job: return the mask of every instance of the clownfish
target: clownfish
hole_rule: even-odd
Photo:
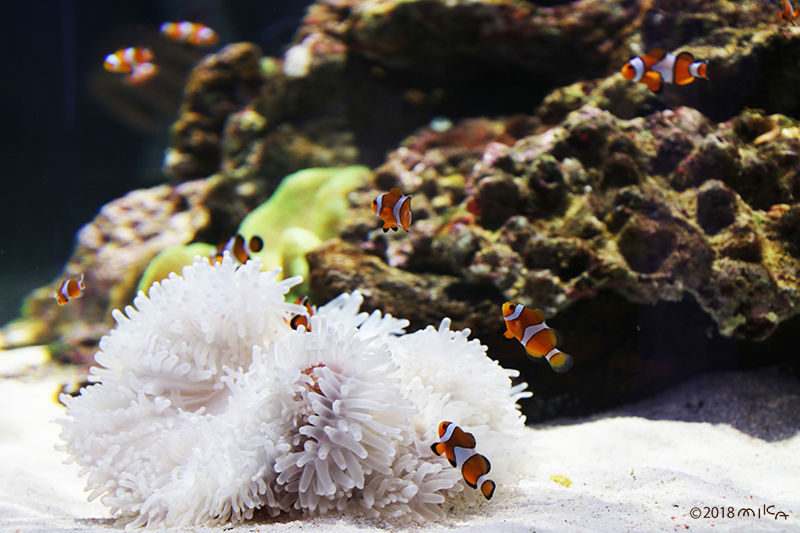
[[[790,0],[781,0],[782,12],[778,15],[780,19],[785,20],[795,25],[794,19],[800,17],[800,10],[794,10]]]
[[[242,264],[246,263],[250,258],[253,253],[260,252],[264,247],[263,239],[256,235],[246,242],[243,236],[237,233],[236,235],[228,240],[225,245],[212,250],[210,255],[214,263],[221,263],[223,259],[225,251],[229,252],[234,260]]]
[[[143,62],[133,67],[129,75],[125,79],[126,82],[133,85],[139,85],[145,83],[154,77],[158,72],[158,67],[150,62]]]
[[[104,62],[104,67],[107,71],[125,74],[131,74],[136,66],[149,62],[153,59],[154,55],[149,48],[139,47],[127,47],[129,48],[120,49],[113,53],[106,56]]]
[[[625,64],[621,70],[622,74],[626,79],[645,84],[650,90],[656,93],[661,91],[664,83],[673,83],[679,85],[686,85],[698,78],[708,79],[707,74],[707,60],[696,61],[690,52],[682,52],[676,55],[659,48],[652,50],[643,57],[635,57]]]
[[[59,306],[62,306],[68,303],[72,298],[81,298],[84,294],[85,289],[84,276],[82,273],[78,278],[72,278],[64,281],[58,290],[51,295],[57,300]]]
[[[492,498],[496,488],[496,483],[486,477],[491,469],[491,464],[485,456],[476,452],[476,441],[473,435],[463,430],[453,422],[445,421],[440,423],[438,430],[440,441],[431,445],[432,451],[438,456],[444,455],[453,467],[461,469],[464,480],[472,488],[478,488],[484,497],[488,500]]]
[[[507,339],[516,338],[523,345],[530,356],[537,359],[544,357],[555,372],[564,373],[572,367],[574,360],[570,355],[566,354],[554,347],[560,342],[555,331],[547,326],[544,320],[544,312],[540,309],[529,309],[520,304],[505,302],[502,307],[503,317],[507,326],[507,330],[504,335]]]
[[[180,22],[171,22],[163,23],[160,28],[160,33],[171,40],[181,43],[189,44],[193,46],[211,46],[215,44],[219,41],[219,36],[214,30],[202,24],[185,21]]]
[[[397,231],[399,224],[407,232],[412,220],[410,202],[412,197],[403,194],[399,188],[394,187],[387,193],[380,195],[373,201],[371,206],[374,213],[380,217],[384,222],[383,231],[386,232],[390,229]]]
[[[306,307],[306,313],[294,315],[288,322],[293,329],[297,329],[302,326],[308,331],[310,331],[310,318],[316,313],[316,306],[311,305],[307,297],[303,296],[298,298],[294,303]]]

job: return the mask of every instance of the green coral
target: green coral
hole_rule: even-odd
[[[173,272],[180,275],[184,266],[191,265],[196,254],[197,255],[208,257],[214,247],[204,243],[194,243],[187,245],[179,245],[171,246],[163,250],[151,260],[141,278],[137,287],[137,291],[143,291],[147,293],[151,285],[156,282],[166,278]]]
[[[253,236],[260,236],[264,243],[263,250],[252,255],[260,258],[266,270],[282,265],[285,276],[307,273],[307,265],[299,266],[296,261],[286,261],[289,257],[303,256],[320,242],[337,236],[344,215],[348,207],[346,196],[361,185],[370,175],[370,170],[362,165],[342,168],[315,168],[303,170],[286,177],[269,199],[245,217],[238,230],[248,243]],[[294,231],[295,227],[307,231]],[[284,258],[283,251],[289,255]]]
[[[317,235],[310,231],[299,227],[289,227],[281,235],[279,246],[279,253],[281,260],[282,272],[286,278],[297,275],[303,276],[303,283],[293,286],[290,291],[289,298],[308,294],[309,284],[309,267],[305,255],[317,247],[322,241]]]
[[[264,269],[270,270],[278,266],[282,267],[284,277],[299,275],[308,280],[308,265],[304,256],[323,241],[337,236],[344,215],[348,207],[347,195],[364,183],[371,173],[370,169],[361,165],[342,168],[313,168],[300,171],[286,177],[268,200],[247,215],[241,223],[238,232],[249,243],[253,236],[259,236],[264,244],[261,251],[252,255],[260,258]],[[183,267],[192,264],[195,255],[209,256],[213,247],[203,242],[169,247],[158,254],[147,267],[138,285],[138,290],[147,291],[153,282],[166,278],[171,271],[180,274]],[[293,295],[307,294],[307,282],[293,288]]]

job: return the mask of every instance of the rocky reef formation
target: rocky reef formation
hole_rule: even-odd
[[[562,125],[508,144],[494,140],[477,147],[464,141],[476,125],[467,121],[442,134],[427,129],[405,141],[375,173],[378,189],[399,186],[412,195],[416,220],[409,235],[387,236],[370,224],[366,190],[342,235],[359,246],[329,245],[309,255],[312,288],[326,298],[357,286],[370,295],[366,303],[391,312],[402,308],[413,322],[425,323],[429,311],[446,313],[461,327],[471,327],[495,347],[494,355],[505,362],[524,357],[520,346],[503,343],[499,305],[507,300],[543,308],[568,340],[564,349],[577,353],[580,362],[567,376],[536,375],[536,382],[573,381],[569,388],[585,399],[605,383],[602,399],[614,401],[708,367],[775,362],[760,350],[736,354],[735,343],[725,339],[764,340],[784,321],[794,318],[800,305],[800,263],[794,231],[800,186],[796,162],[800,149],[796,124],[785,117],[749,113],[715,126],[695,110],[683,108],[625,121],[593,106],[571,113]],[[493,122],[494,130],[518,130],[520,118]],[[670,362],[656,356],[671,351],[681,353]],[[628,368],[626,380],[612,369]],[[664,323],[642,317],[663,315]],[[648,347],[652,335],[664,337]]]
[[[204,204],[211,187],[211,181],[197,180],[176,186],[164,185],[145,190],[137,190],[104,206],[94,220],[84,226],[78,234],[74,253],[61,275],[49,285],[37,290],[27,297],[19,320],[8,325],[0,336],[0,346],[4,347],[24,344],[58,342],[57,355],[70,362],[91,363],[98,341],[113,325],[111,310],[123,308],[132,301],[140,278],[148,264],[160,251],[170,246],[190,242],[198,231],[209,223],[209,214]],[[63,279],[84,274],[86,288],[84,296],[60,308],[53,296]]]
[[[240,43],[227,46],[217,53],[207,56],[193,69],[184,92],[184,100],[179,111],[180,117],[172,127],[171,148],[166,151],[163,170],[169,175],[186,179],[205,177],[215,172],[219,164],[219,144],[224,125],[229,115],[241,109],[255,97],[262,83],[259,59],[263,55],[258,47],[249,43]]]
[[[216,243],[237,230],[244,218],[273,193],[286,175],[305,168],[365,164],[376,169],[361,188],[335,196],[348,212],[340,225],[325,234],[319,247],[307,254],[310,287],[318,303],[357,288],[365,295],[365,306],[408,318],[416,328],[450,315],[457,328],[470,327],[504,366],[518,367],[537,395],[524,408],[533,420],[603,408],[658,390],[699,371],[780,363],[798,365],[786,347],[795,344],[800,304],[800,125],[800,86],[797,82],[800,31],[778,21],[776,5],[761,1],[580,0],[576,2],[505,0],[320,0],[310,7],[293,44],[281,58],[263,57],[253,44],[230,45],[203,60],[193,71],[165,159],[165,170],[177,182],[214,175],[185,185],[197,188],[196,219],[173,239],[143,237],[148,243],[128,272],[97,288],[120,298],[88,294],[80,305],[95,310],[95,331],[106,329],[109,305],[124,305],[146,264],[169,244]],[[566,375],[530,363],[519,343],[504,340],[500,306],[506,299],[542,308],[578,362]],[[617,74],[625,60],[655,47],[684,50],[708,61],[709,80],[654,92]],[[377,194],[395,186],[412,195],[412,231],[384,234],[368,206]],[[34,303],[46,300],[35,296],[25,310],[63,338],[79,320]],[[113,252],[86,260],[93,249],[79,247],[65,274],[108,268],[99,262],[118,260]],[[133,206],[131,218],[147,212]]]
[[[259,178],[275,184],[285,175],[306,167],[347,165],[359,162],[374,166],[381,164],[384,154],[421,125],[439,115],[457,118],[528,112],[552,92],[576,82],[581,86],[558,104],[575,110],[599,83],[603,87],[589,98],[624,119],[686,104],[715,120],[728,120],[743,104],[773,113],[795,114],[800,98],[795,78],[798,35],[777,23],[777,7],[768,3],[690,0],[677,3],[666,0],[589,0],[539,3],[520,0],[467,1],[463,0],[321,0],[311,5],[292,46],[282,58],[262,58],[255,83],[253,47],[238,45],[206,60],[190,78],[187,101],[175,129],[164,169],[178,180],[205,176],[217,170],[235,179]],[[710,60],[709,71],[714,83],[667,89],[659,95],[614,75],[627,59],[655,47],[686,50]],[[235,105],[198,106],[192,95],[209,93],[213,102],[231,103],[231,94],[241,95]],[[242,90],[231,93],[230,78],[251,81],[244,86],[259,92],[241,99]],[[232,111],[226,122],[215,115],[217,110]],[[563,116],[549,117],[556,124]]]
[[[572,400],[586,399],[601,385],[603,400],[621,399],[638,390],[645,391],[707,367],[759,363],[753,353],[737,355],[731,338],[760,342],[800,309],[800,257],[796,233],[800,194],[800,131],[794,120],[748,112],[717,126],[694,109],[680,108],[625,121],[590,104],[571,113],[559,126],[515,140],[513,132],[537,130],[536,119],[519,117],[494,121],[467,121],[441,133],[427,128],[403,142],[375,172],[377,189],[398,186],[412,195],[415,222],[409,235],[387,236],[369,222],[371,191],[364,191],[342,235],[359,246],[330,245],[310,255],[312,288],[326,298],[356,287],[373,297],[366,302],[391,312],[402,309],[410,319],[424,323],[432,309],[449,315],[459,327],[472,327],[485,339],[494,336],[495,356],[505,361],[522,357],[521,346],[501,343],[500,303],[509,300],[545,309],[568,339],[565,350],[575,352],[579,362],[568,377],[537,374],[536,382],[571,381]],[[664,345],[647,347],[638,339],[664,334]],[[655,356],[670,349],[684,353],[668,363]],[[665,324],[640,317],[665,314]],[[644,324],[650,323],[648,332],[635,331]],[[377,268],[376,255],[386,264]]]

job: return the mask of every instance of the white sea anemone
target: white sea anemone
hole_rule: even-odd
[[[86,388],[78,398],[63,397],[69,418],[62,420],[64,448],[89,474],[87,486],[91,500],[99,496],[121,523],[174,526],[189,523],[210,523],[247,518],[270,497],[267,491],[276,437],[260,419],[267,404],[262,396],[236,394],[235,384],[222,368],[249,365],[254,348],[267,349],[271,342],[292,331],[283,318],[303,308],[284,302],[284,295],[300,278],[276,282],[279,269],[262,273],[257,259],[237,269],[229,256],[219,265],[213,266],[205,259],[183,269],[183,277],[174,275],[150,288],[149,297],[140,292],[125,314],[115,310],[116,329],[102,339],[90,379],[100,384]]]
[[[477,435],[479,452],[491,458],[493,479],[511,479],[511,456],[522,452],[514,439],[525,423],[516,406],[525,386],[510,387],[514,372],[505,370],[485,355],[486,348],[468,337],[469,331],[452,332],[447,319],[437,328],[404,335],[408,322],[376,311],[371,314],[359,312],[363,299],[358,293],[344,294],[319,309],[308,330],[292,330],[283,319],[304,308],[284,302],[284,296],[299,279],[277,281],[278,270],[263,273],[257,259],[237,268],[227,256],[219,266],[197,258],[194,264],[150,289],[149,297],[140,293],[125,313],[114,312],[119,326],[101,341],[91,379],[98,383],[83,390],[79,398],[61,396],[68,408],[62,424],[62,449],[88,473],[87,490],[107,505],[120,524],[158,526],[236,522],[252,517],[255,509],[311,515],[335,510],[422,520],[443,518],[442,502],[466,488],[460,472],[430,451],[438,423],[447,418]]]

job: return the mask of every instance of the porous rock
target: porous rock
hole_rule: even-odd
[[[64,353],[63,358],[75,362],[90,363],[99,338],[113,326],[112,310],[121,309],[130,303],[135,295],[137,284],[147,266],[156,255],[167,247],[191,242],[198,230],[209,223],[209,214],[203,203],[211,188],[211,181],[197,179],[177,186],[162,185],[147,189],[132,191],[125,196],[104,206],[94,220],[84,226],[78,233],[76,246],[72,256],[60,275],[49,285],[36,290],[26,298],[19,323],[30,323],[38,333],[27,342],[32,344],[59,341],[58,351]],[[64,279],[84,274],[86,289],[83,297],[72,300],[61,308],[52,296]]]
[[[373,194],[356,194],[344,238],[359,247],[321,251],[311,274],[311,287],[327,295],[329,285],[345,291],[357,286],[376,296],[368,304],[412,317],[415,313],[448,312],[480,336],[502,363],[519,368],[550,399],[535,398],[527,409],[532,418],[581,413],[663,388],[698,371],[790,360],[789,351],[749,349],[737,355],[737,343],[767,340],[800,309],[796,182],[798,172],[783,158],[761,184],[761,194],[743,185],[749,168],[795,146],[799,131],[793,121],[780,115],[761,116],[751,112],[715,126],[695,110],[683,107],[625,121],[589,103],[569,114],[561,124],[549,128],[534,118],[520,138],[471,144],[475,122],[459,123],[443,134],[425,128],[402,143],[375,172],[377,188],[399,186],[412,197],[415,220],[408,234],[385,234],[365,221]],[[504,341],[500,306],[505,300],[541,308],[566,340],[562,348],[578,360],[568,374],[556,375],[544,365],[529,365],[520,344]],[[497,119],[484,130],[514,132],[520,118]],[[448,290],[421,288],[446,275]],[[458,313],[457,306],[466,299],[481,313]],[[613,329],[615,340],[601,339]],[[667,353],[681,355],[670,363]],[[705,174],[712,167],[723,171]]]

